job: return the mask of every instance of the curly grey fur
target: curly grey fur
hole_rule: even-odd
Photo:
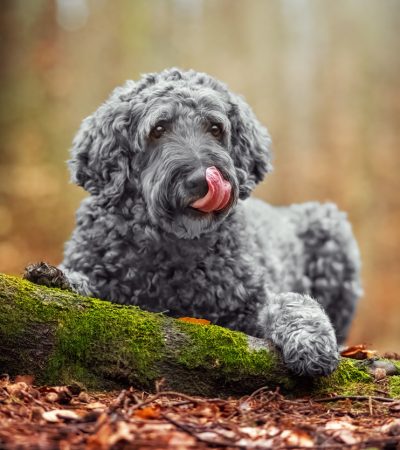
[[[162,311],[174,316],[190,316],[208,318],[214,323],[261,337],[270,338],[282,352],[285,362],[295,373],[312,376],[329,373],[336,367],[338,359],[337,340],[340,344],[346,337],[357,300],[361,293],[359,276],[360,266],[359,252],[345,215],[332,204],[309,203],[277,208],[255,199],[247,199],[255,186],[271,168],[270,139],[266,129],[258,122],[248,105],[219,81],[203,73],[172,69],[147,75],[137,83],[130,81],[115,90],[107,101],[92,115],[85,119],[74,141],[70,166],[73,181],[92,194],[83,201],[77,213],[77,224],[71,239],[66,245],[62,268],[75,290],[119,303],[137,305],[152,311]],[[231,204],[222,211],[206,214],[191,209],[189,205],[195,198],[187,180],[194,171],[215,165],[232,185],[233,197]],[[151,139],[151,130],[161,121],[168,130],[161,139]],[[209,124],[217,121],[223,129],[222,138],[215,138],[208,130]]]

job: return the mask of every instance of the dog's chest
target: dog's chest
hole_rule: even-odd
[[[124,251],[118,261],[118,289],[111,289],[105,296],[115,302],[138,305],[148,310],[166,313],[173,316],[188,316],[206,318],[215,323],[236,328],[249,315],[256,317],[255,312],[264,300],[263,277],[246,258],[241,255],[237,246],[231,247],[225,243],[215,241],[207,245],[203,243],[183,242],[156,244],[148,242],[145,247],[141,241],[139,246],[132,242],[124,247]],[[108,260],[105,254],[105,266],[112,266],[113,262]]]

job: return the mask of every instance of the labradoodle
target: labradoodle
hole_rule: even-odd
[[[139,306],[150,311],[165,312],[172,316],[190,316],[206,318],[219,325],[271,340],[280,350],[287,366],[296,374],[314,376],[331,373],[338,364],[338,345],[345,340],[361,289],[359,251],[346,216],[333,204],[312,202],[284,207],[275,207],[249,197],[253,189],[271,169],[270,137],[244,100],[211,76],[193,71],[170,69],[159,73],[146,74],[139,82],[128,81],[123,87],[117,88],[99,109],[85,120],[75,138],[69,163],[73,181],[90,193],[78,209],[76,227],[65,248],[65,258],[59,269],[43,264],[28,266],[25,277],[35,282],[54,285],[122,304]]]

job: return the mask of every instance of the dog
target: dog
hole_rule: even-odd
[[[149,311],[166,312],[173,317],[186,316],[206,318],[213,323],[259,337],[270,339],[281,352],[285,364],[295,374],[315,377],[331,373],[338,364],[338,345],[345,341],[361,290],[359,251],[346,215],[333,204],[312,202],[284,207],[275,207],[249,197],[255,187],[271,169],[271,141],[268,133],[242,98],[229,90],[226,85],[204,73],[174,69],[144,75],[138,82],[131,81],[115,89],[107,101],[93,114],[84,120],[74,140],[69,165],[73,181],[89,193],[78,210],[75,229],[65,248],[64,260],[58,269],[43,263],[29,266],[24,276],[31,281],[67,289],[126,305],[137,305]]]

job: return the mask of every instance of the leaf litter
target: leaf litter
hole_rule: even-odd
[[[0,380],[0,450],[69,450],[190,449],[203,449],[212,448],[261,450],[266,449],[400,449],[400,402],[387,398],[387,402],[370,399],[335,396],[328,401],[320,401],[307,398],[291,399],[284,396],[277,390],[259,389],[252,394],[241,398],[210,398],[194,397],[176,392],[162,391],[152,394],[131,388],[126,390],[110,392],[87,392],[77,385],[65,386],[34,386],[31,378],[21,377],[11,380],[5,375]]]

